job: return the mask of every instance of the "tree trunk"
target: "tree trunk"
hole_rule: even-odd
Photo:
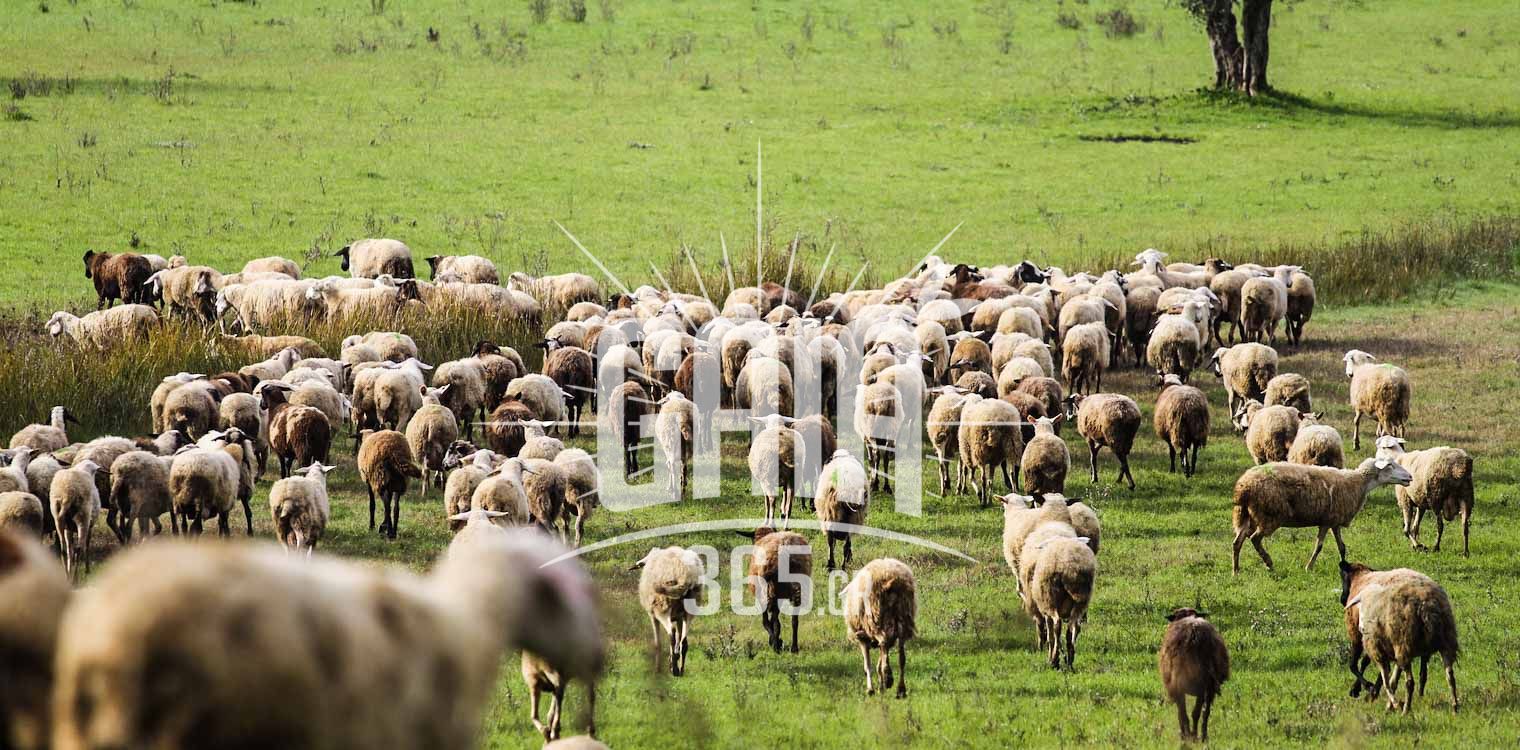
[[[1266,92],[1270,89],[1267,76],[1269,49],[1268,39],[1271,20],[1271,10],[1272,0],[1243,0],[1242,27],[1245,48],[1243,74],[1241,84],[1244,91],[1251,96]]]
[[[1242,74],[1244,63],[1244,53],[1236,33],[1236,18],[1232,10],[1233,0],[1211,0],[1206,11],[1205,24],[1216,66],[1216,89],[1240,89],[1243,83]]]

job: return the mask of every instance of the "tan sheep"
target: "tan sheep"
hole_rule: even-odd
[[[145,451],[131,451],[117,458],[111,469],[110,505],[122,514],[120,529],[124,537],[130,538],[133,519],[137,521],[140,540],[148,540],[150,523],[155,534],[162,534],[161,516],[174,510],[169,476],[174,458]]]
[[[324,534],[330,515],[330,507],[325,476],[337,467],[316,463],[306,468],[305,475],[277,480],[270,489],[269,502],[276,536],[287,550],[305,550],[309,557]]]
[[[962,409],[960,424],[957,432],[958,450],[962,464],[976,482],[979,503],[986,508],[994,494],[991,488],[994,472],[1001,469],[1005,482],[1010,489],[1018,486],[1018,479],[1024,447],[1021,428],[1024,421],[1021,414],[1011,403],[998,399],[968,399]],[[1013,476],[1009,475],[1009,465],[1013,466]]]
[[[1062,365],[1062,375],[1070,392],[1090,394],[1101,391],[1104,371],[1110,366],[1110,340],[1108,331],[1102,322],[1078,325],[1067,331],[1062,343],[1063,358]]]
[[[96,473],[101,467],[89,459],[82,459],[75,462],[70,468],[61,470],[55,474],[49,492],[56,531],[63,548],[66,571],[76,579],[82,562],[85,574],[89,570],[92,529],[101,509],[100,493],[96,485]]]
[[[1464,450],[1444,446],[1405,452],[1403,439],[1385,435],[1377,440],[1377,457],[1394,459],[1414,477],[1408,486],[1396,488],[1396,496],[1403,520],[1403,529],[1413,548],[1423,549],[1419,539],[1419,527],[1426,512],[1431,512],[1437,520],[1438,534],[1434,549],[1439,551],[1445,524],[1460,515],[1462,519],[1463,557],[1468,556],[1468,535],[1474,500],[1472,457]]]
[[[1216,627],[1206,619],[1207,614],[1190,608],[1179,608],[1167,616],[1168,624],[1158,654],[1158,665],[1164,692],[1176,706],[1180,731],[1183,740],[1196,739],[1207,741],[1209,720],[1213,703],[1231,674],[1228,650]],[[1190,694],[1196,698],[1191,722],[1186,711],[1187,698]]]
[[[1257,342],[1266,337],[1275,345],[1277,327],[1287,313],[1287,284],[1275,277],[1255,277],[1245,281],[1241,291],[1241,319],[1246,341]]]
[[[1360,450],[1360,422],[1365,414],[1377,420],[1377,436],[1390,435],[1401,438],[1405,436],[1405,426],[1409,418],[1412,400],[1412,387],[1408,372],[1389,363],[1376,363],[1376,357],[1360,350],[1351,350],[1344,355],[1345,372],[1350,381],[1350,400],[1355,413],[1353,425],[1353,450]]]
[[[9,443],[8,448],[28,447],[38,454],[64,449],[69,443],[67,432],[67,423],[78,424],[78,420],[63,406],[56,406],[51,409],[49,423],[28,425],[14,434]]]
[[[1153,426],[1159,439],[1168,446],[1170,465],[1169,471],[1175,473],[1177,458],[1181,455],[1184,474],[1189,479],[1195,474],[1198,449],[1206,446],[1210,425],[1210,416],[1207,397],[1201,390],[1181,383],[1180,378],[1170,375],[1163,379],[1163,389],[1157,399],[1153,417]]]
[[[1294,373],[1283,373],[1277,375],[1266,383],[1262,403],[1269,406],[1274,405],[1291,406],[1306,414],[1312,411],[1311,384],[1307,377]]]
[[[1286,461],[1299,430],[1300,415],[1295,408],[1286,406],[1263,406],[1255,399],[1245,402],[1235,416],[1235,426],[1244,432],[1247,449],[1256,464]]]
[[[1263,540],[1282,527],[1296,528],[1317,527],[1319,531],[1315,546],[1306,566],[1310,569],[1322,548],[1327,531],[1333,532],[1342,560],[1347,559],[1341,529],[1350,524],[1363,506],[1367,494],[1387,484],[1408,485],[1413,476],[1391,459],[1369,458],[1354,470],[1283,463],[1271,463],[1255,466],[1243,473],[1234,486],[1232,570],[1238,574],[1240,550],[1248,537],[1269,571],[1274,565],[1263,545]]]
[[[1035,422],[1035,435],[1025,446],[1022,454],[1021,463],[1024,491],[1036,497],[1049,493],[1064,493],[1070,461],[1068,449],[1065,442],[1055,433],[1055,420],[1049,417],[1039,417]],[[1057,417],[1064,418],[1064,414]]]
[[[1344,468],[1345,464],[1343,442],[1339,433],[1334,427],[1321,423],[1322,415],[1311,413],[1301,415],[1297,433],[1288,452],[1286,460],[1293,463]]]
[[[699,604],[705,567],[701,557],[695,552],[675,546],[653,549],[633,566],[633,570],[641,570],[638,589],[640,603],[649,617],[655,640],[656,654],[669,654],[669,674],[678,677],[685,673],[690,620]],[[668,638],[662,646],[662,627]],[[661,668],[657,657],[656,670]]]
[[[565,479],[564,513],[575,513],[574,539],[573,543],[576,548],[581,545],[585,524],[599,503],[599,474],[595,459],[583,450],[573,448],[562,451],[552,459],[563,472]]]
[[[761,419],[750,417],[760,427],[751,439],[748,455],[748,465],[753,485],[760,488],[765,498],[765,522],[768,527],[778,515],[784,528],[790,518],[797,488],[796,484],[797,468],[805,459],[807,447],[798,433],[783,422],[785,418],[776,413]]]
[[[446,480],[444,462],[446,451],[459,438],[460,432],[455,414],[440,401],[453,389],[453,385],[446,385],[441,388],[423,388],[424,396],[423,405],[412,417],[407,425],[404,433],[413,457],[420,462],[423,480],[421,495],[425,498],[428,488],[434,484],[442,486]]]
[[[1355,680],[1349,695],[1357,698],[1364,684],[1370,687],[1369,697],[1375,697],[1381,687],[1387,686],[1390,711],[1399,707],[1395,692],[1399,678],[1408,676],[1402,710],[1407,713],[1413,697],[1414,682],[1413,661],[1419,659],[1419,693],[1424,696],[1428,659],[1439,652],[1443,660],[1454,713],[1459,705],[1453,667],[1460,650],[1455,619],[1447,593],[1428,576],[1407,568],[1376,572],[1363,564],[1340,563],[1341,595],[1347,629],[1351,644],[1349,666]],[[1363,672],[1370,662],[1379,666],[1379,678],[1376,683],[1368,683]]]
[[[356,459],[357,468],[369,494],[369,528],[375,530],[374,516],[376,495],[380,496],[383,504],[384,519],[379,528],[381,534],[393,540],[398,536],[401,498],[405,493],[408,478],[421,478],[422,472],[416,465],[404,434],[391,430],[374,431],[366,430],[361,435],[361,444]]]
[[[111,349],[122,345],[147,341],[150,335],[159,325],[159,317],[152,307],[139,304],[125,304],[120,306],[93,312],[81,317],[62,311],[56,312],[48,322],[46,328],[54,339],[65,336],[79,345],[100,349]]]
[[[1091,481],[1095,483],[1099,480],[1096,465],[1099,448],[1106,446],[1112,450],[1120,464],[1118,480],[1127,480],[1130,490],[1134,489],[1134,479],[1128,463],[1128,457],[1140,427],[1141,415],[1137,404],[1129,397],[1117,394],[1099,394],[1088,396],[1074,393],[1066,398],[1066,419],[1075,421],[1079,433],[1086,441],[1089,449]]]
[[[332,254],[342,258],[340,269],[348,272],[355,278],[374,278],[385,275],[400,279],[414,279],[415,275],[410,250],[404,243],[393,239],[359,239]]]
[[[1214,374],[1222,379],[1227,395],[1227,407],[1232,417],[1237,413],[1238,404],[1250,399],[1261,400],[1264,396],[1267,385],[1277,375],[1278,355],[1271,347],[1257,343],[1243,343],[1232,347],[1217,349],[1212,357],[1212,367]]]
[[[1287,287],[1286,330],[1289,340],[1295,347],[1301,344],[1304,329],[1307,323],[1312,317],[1316,302],[1316,292],[1313,279],[1296,267],[1292,267],[1290,285]]]
[[[1065,668],[1071,669],[1074,661],[1076,641],[1092,599],[1096,575],[1096,557],[1086,539],[1079,538],[1070,523],[1047,521],[1036,527],[1026,539],[1019,556],[1019,575],[1023,586],[1025,610],[1036,623],[1042,648],[1048,645],[1050,666],[1059,669],[1061,653],[1065,652]]]
[[[0,492],[0,532],[21,532],[40,539],[44,533],[44,508],[39,498],[30,492],[20,491]]]
[[[896,697],[905,698],[907,694],[906,681],[905,644],[916,635],[917,600],[916,595],[916,580],[910,567],[895,558],[883,558],[869,562],[859,570],[844,590],[845,623],[848,637],[860,647],[866,676],[866,694],[874,694],[876,689],[872,681],[871,649],[881,649],[875,672],[882,690],[890,689],[895,681],[890,664],[890,654],[894,646],[898,653],[898,670],[896,676]]]

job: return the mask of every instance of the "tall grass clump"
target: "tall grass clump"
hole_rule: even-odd
[[[847,259],[836,253],[827,268],[823,268],[824,254],[814,249],[804,249],[805,237],[780,246],[768,241],[760,254],[759,281],[787,285],[807,298],[817,284],[817,292],[814,301],[821,300],[833,293],[847,291],[861,265],[858,259]],[[742,251],[730,248],[728,259],[732,265],[733,285],[729,285],[729,270],[724,267],[721,254],[713,250],[703,251],[691,250],[691,260],[682,252],[675,253],[660,272],[673,290],[680,293],[702,295],[704,287],[713,302],[720,307],[734,286],[743,287],[757,286],[756,257],[752,248]],[[854,289],[868,289],[878,285],[874,269],[868,268],[855,285]],[[794,256],[792,249],[793,244],[799,245]],[[786,283],[790,266],[790,284]]]

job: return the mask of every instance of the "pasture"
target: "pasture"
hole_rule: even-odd
[[[0,434],[8,435],[77,393],[84,427],[70,438],[145,433],[148,393],[162,375],[226,364],[228,353],[189,334],[136,357],[128,351],[101,358],[47,351],[36,314],[93,301],[78,260],[85,248],[184,255],[228,271],[264,254],[297,258],[312,276],[339,272],[331,252],[361,236],[399,236],[418,253],[484,254],[506,271],[594,271],[552,222],[561,221],[630,286],[656,283],[651,266],[690,291],[678,247],[689,247],[708,282],[720,276],[722,232],[742,283],[755,253],[756,141],[764,143],[762,244],[770,280],[782,281],[774,251],[801,237],[797,281],[804,291],[832,247],[831,290],[869,262],[866,284],[898,277],[958,224],[941,254],[952,262],[1057,264],[1098,273],[1153,245],[1181,260],[1302,261],[1321,283],[1321,303],[1300,350],[1282,346],[1280,371],[1308,375],[1327,421],[1351,437],[1342,353],[1361,348],[1410,371],[1415,390],[1410,447],[1461,446],[1475,457],[1477,495],[1470,559],[1450,532],[1440,553],[1409,549],[1390,488],[1375,492],[1346,536],[1351,561],[1427,572],[1450,592],[1462,641],[1459,715],[1438,678],[1406,717],[1348,695],[1347,648],[1333,546],[1306,572],[1313,529],[1282,530],[1268,541],[1278,569],[1268,573],[1247,547],[1238,577],[1229,572],[1231,486],[1252,461],[1228,423],[1223,387],[1203,369],[1193,376],[1209,397],[1214,425],[1195,479],[1171,473],[1149,422],[1157,388],[1151,373],[1125,367],[1104,378],[1105,389],[1134,396],[1145,416],[1131,461],[1138,488],[1117,486],[1112,453],[1099,454],[1100,482],[1087,482],[1085,448],[1071,429],[1069,494],[1096,507],[1105,527],[1096,591],[1072,672],[1047,667],[1001,554],[1002,511],[977,508],[975,496],[925,497],[923,516],[895,514],[881,497],[868,523],[965,551],[976,564],[884,539],[857,538],[854,564],[893,555],[919,576],[919,636],[908,645],[908,699],[862,696],[860,656],[837,615],[807,615],[798,654],[770,652],[757,618],[721,612],[695,620],[687,675],[675,680],[658,670],[631,566],[651,543],[619,546],[584,557],[599,588],[612,659],[597,693],[598,736],[610,746],[976,747],[985,745],[1175,747],[1175,710],[1162,699],[1154,658],[1168,611],[1184,605],[1206,609],[1230,646],[1234,672],[1215,708],[1210,743],[1220,747],[1513,745],[1520,701],[1518,456],[1520,327],[1515,190],[1520,173],[1520,111],[1502,95],[1520,61],[1520,19],[1505,2],[1285,3],[1274,16],[1274,96],[1255,101],[1194,90],[1208,82],[1207,43],[1193,20],[1162,0],[1127,4],[1144,29],[1115,37],[1093,20],[1112,4],[950,1],[927,6],[847,1],[809,3],[590,2],[585,21],[566,20],[563,5],[466,1],[302,3],[48,0],[0,7],[0,77],[13,81],[0,127],[0,302],[8,322],[0,370]],[[338,440],[325,554],[427,569],[450,541],[438,493],[409,489],[396,542],[367,530],[367,501],[348,439]],[[724,440],[723,497],[592,516],[588,541],[680,522],[758,517],[763,500],[750,494],[743,439]],[[482,746],[538,747],[515,654],[504,661]],[[465,355],[480,329],[439,331],[411,328],[430,362]],[[252,499],[256,536],[270,539],[267,472]],[[654,543],[711,545],[725,555],[740,539],[712,531]],[[570,687],[565,734],[582,732],[583,685]],[[538,332],[491,320],[521,350]],[[117,543],[100,523],[95,563],[110,560]],[[829,586],[820,555],[813,575],[820,599]]]

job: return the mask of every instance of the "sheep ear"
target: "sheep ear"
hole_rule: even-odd
[[[449,520],[454,521],[468,521],[471,511],[466,511],[449,516]]]
[[[1375,467],[1380,470],[1387,468],[1391,462],[1387,459],[1380,458],[1375,460]]]
[[[1359,595],[1347,602],[1344,608],[1348,609],[1359,604],[1363,596]]]
[[[1080,536],[1075,539],[1079,542],[1084,545],[1090,544],[1090,538],[1085,536]]]

